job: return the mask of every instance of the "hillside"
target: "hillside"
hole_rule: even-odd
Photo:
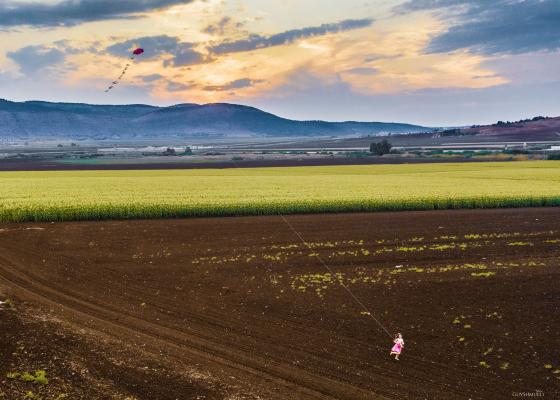
[[[550,117],[534,117],[536,118],[512,122],[506,122],[500,121],[496,124],[479,126],[473,126],[468,128],[448,130],[441,133],[441,137],[448,136],[474,136],[477,140],[484,141],[555,141],[560,140],[560,117],[548,118]]]
[[[298,121],[282,118],[252,107],[224,103],[200,105],[196,104],[180,104],[168,107],[160,107],[145,105],[98,105],[63,103],[53,103],[37,101],[19,102],[0,100],[0,139],[94,139],[98,140],[109,139],[207,137],[271,137],[372,135],[420,132],[430,128],[401,123],[353,122]]]

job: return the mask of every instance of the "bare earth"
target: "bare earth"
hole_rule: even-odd
[[[13,303],[0,309],[0,399],[22,399],[27,390],[42,395],[44,400],[67,398],[104,399],[504,399],[538,390],[546,400],[560,397],[560,285],[560,208],[487,210],[291,216],[286,218],[312,249],[307,248],[281,217],[266,217],[0,225],[0,299],[10,298]],[[344,291],[343,282],[391,333],[403,332],[406,346],[400,362],[388,357],[393,339]],[[6,377],[7,373],[46,369],[49,385],[40,385]],[[324,260],[331,272],[322,265],[317,256]]]

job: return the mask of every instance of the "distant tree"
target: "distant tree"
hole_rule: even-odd
[[[375,143],[371,143],[370,148],[370,152],[375,155],[382,156],[382,155],[390,153],[392,146],[388,141],[387,139],[383,139],[381,142]]]
[[[462,135],[462,130],[460,129],[449,129],[441,132],[441,136],[458,136]]]
[[[174,148],[169,148],[169,147],[164,151],[163,155],[169,156],[176,155],[176,152]]]

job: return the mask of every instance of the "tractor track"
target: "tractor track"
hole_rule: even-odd
[[[151,343],[150,348],[157,349],[162,346],[170,347],[198,362],[211,363],[230,370],[252,375],[254,379],[267,381],[277,387],[283,387],[301,399],[347,399],[366,398],[385,399],[385,397],[367,392],[343,383],[307,374],[299,369],[261,359],[251,359],[248,355],[228,349],[218,344],[196,336],[190,335],[122,313],[87,302],[48,286],[36,277],[31,277],[16,268],[7,266],[9,263],[4,257],[0,257],[0,278],[16,292],[21,299],[52,307],[63,307],[71,316],[69,320],[78,327],[82,325],[119,338],[136,337],[137,341],[145,340]]]

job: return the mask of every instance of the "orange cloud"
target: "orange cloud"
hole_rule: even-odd
[[[297,71],[305,71],[326,84],[341,82],[348,84],[353,91],[363,94],[381,94],[406,92],[429,88],[484,88],[506,83],[506,79],[496,75],[494,71],[481,65],[489,58],[464,51],[447,54],[425,54],[424,50],[432,37],[445,30],[445,24],[426,13],[412,16],[391,18],[355,30],[332,32],[317,36],[297,38],[286,44],[254,49],[250,51],[216,54],[203,63],[187,66],[179,66],[165,62],[171,54],[136,63],[125,78],[124,84],[146,87],[154,98],[167,101],[212,102],[255,98],[261,96],[273,96],[283,86],[295,84],[290,81]],[[197,33],[187,37],[201,53],[221,42],[231,42],[247,35],[244,25],[232,17],[222,17],[218,0],[212,0],[206,9],[201,1],[155,14],[141,23],[142,30],[151,24],[160,25],[170,21],[165,34],[186,42],[184,28],[179,29],[180,19],[187,7],[191,13],[205,18],[197,22]],[[99,53],[86,52],[69,56],[68,60],[81,68],[67,72],[66,85],[76,86],[84,85],[101,89],[117,76],[125,60],[103,52]],[[119,38],[103,38],[97,46],[101,49],[136,36],[123,35]],[[161,34],[161,30],[151,26],[147,31]],[[159,78],[147,81],[142,77],[155,75]],[[196,30],[190,25],[189,32]]]

